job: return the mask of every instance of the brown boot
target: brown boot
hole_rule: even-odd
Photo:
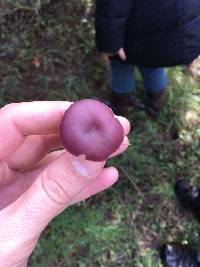
[[[149,115],[153,117],[157,117],[159,114],[163,106],[167,99],[168,93],[168,89],[166,88],[160,92],[154,92],[147,91],[146,96],[146,111]]]
[[[128,114],[130,108],[133,107],[131,108],[135,107],[141,109],[145,109],[145,106],[142,101],[138,98],[132,93],[125,93],[121,94],[113,92],[112,92],[109,105],[113,110],[113,111],[116,115],[120,115],[124,116]]]

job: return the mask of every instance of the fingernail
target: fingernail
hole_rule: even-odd
[[[77,156],[72,156],[71,160],[71,164],[74,170],[79,176],[86,177],[92,177],[94,178],[98,176],[105,164],[105,162],[94,162],[86,160],[85,155],[83,155],[76,157]]]

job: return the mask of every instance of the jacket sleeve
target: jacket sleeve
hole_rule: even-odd
[[[124,36],[126,28],[127,21],[132,7],[132,2],[135,0],[96,0],[96,17],[95,21],[96,33],[96,38],[97,48],[101,51],[114,53],[118,51],[123,46],[124,40]]]

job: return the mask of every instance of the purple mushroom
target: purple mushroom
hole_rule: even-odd
[[[122,127],[119,121],[115,118],[113,113],[111,109],[107,106],[99,101],[90,99],[85,99],[73,103],[65,112],[61,122],[59,132],[61,140],[66,149],[72,154],[76,156],[85,155],[86,159],[97,162],[105,161],[109,156],[117,150],[123,141],[124,136],[124,132]]]

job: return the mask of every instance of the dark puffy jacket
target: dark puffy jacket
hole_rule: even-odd
[[[128,57],[126,62],[149,67],[166,66],[171,66],[191,63],[200,53],[200,0],[96,0],[96,36],[97,46],[100,51],[109,52],[116,52],[123,46]]]

